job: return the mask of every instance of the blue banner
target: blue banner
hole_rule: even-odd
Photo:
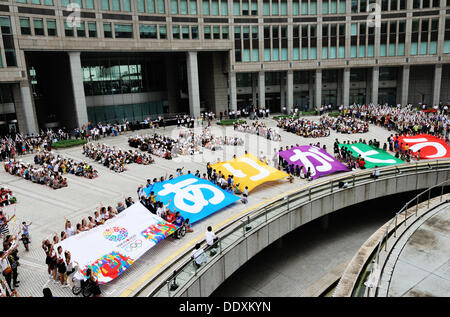
[[[148,196],[152,190],[156,196],[155,199],[166,204],[171,200],[170,204],[168,207],[172,212],[174,208],[185,218],[189,218],[192,224],[227,206],[240,199],[240,198],[223,190],[209,181],[195,177],[191,174],[187,174],[167,181],[156,183],[152,187],[143,189]]]

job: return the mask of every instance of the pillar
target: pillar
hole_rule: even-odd
[[[229,82],[230,92],[229,90],[230,96],[230,111],[236,111],[237,109],[237,97],[236,78],[236,73],[231,71],[229,73]]]
[[[179,89],[177,69],[177,65],[174,61],[176,60],[169,54],[166,54],[165,62],[166,78],[166,82],[168,95],[168,99],[169,113],[177,113],[181,111],[178,109],[179,101],[178,103]]]
[[[197,52],[187,52],[187,60],[186,58],[187,66],[188,92],[189,96],[189,105],[190,115],[197,118],[200,116],[200,103],[199,86],[198,69],[197,56]]]
[[[286,79],[284,78],[284,74],[285,73],[281,72],[280,85],[280,109],[281,109],[286,106],[286,97],[285,93],[286,89]]]
[[[379,80],[379,67],[377,66],[378,67],[373,67],[372,72],[371,91],[371,104],[372,102],[375,106],[376,105],[378,104],[378,100]]]
[[[440,100],[441,81],[442,79],[442,64],[439,64],[435,65],[435,71],[433,83],[433,106],[439,104]]]
[[[257,103],[257,84],[258,80],[257,75],[256,73],[251,73],[252,79],[252,103],[253,107],[256,107]]]
[[[258,104],[259,108],[264,108],[265,106],[265,75],[264,71],[260,71],[259,74],[259,78],[258,82],[259,88],[259,93]]]
[[[74,106],[76,121],[76,126],[80,128],[84,125],[88,125],[88,118],[86,102],[82,77],[82,70],[81,65],[80,52],[68,52],[72,84],[72,88],[74,100]]]
[[[350,84],[350,68],[345,68],[343,71],[343,104],[344,106],[348,106],[349,104]]]
[[[322,103],[322,71],[321,69],[317,69],[315,75],[315,109],[319,109],[321,107]]]
[[[36,113],[31,93],[31,88],[29,85],[28,81],[22,81],[19,83],[13,84],[13,96],[17,119],[20,133],[24,134],[39,133]]]
[[[409,65],[405,65],[402,70],[401,89],[401,93],[400,104],[403,106],[407,104],[408,103],[409,83],[410,67]]]
[[[325,215],[321,217],[320,221],[320,225],[323,232],[324,232],[328,231],[329,225],[329,215]]]
[[[286,92],[287,96],[287,104],[286,106],[287,110],[287,114],[290,114],[293,110],[293,103],[294,98],[293,85],[293,71],[291,70],[290,69],[287,73],[287,88]]]

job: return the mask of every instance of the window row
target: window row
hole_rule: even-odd
[[[215,26],[204,26],[204,39],[229,39],[229,27],[227,26],[219,26],[213,25]]]

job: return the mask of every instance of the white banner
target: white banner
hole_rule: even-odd
[[[81,270],[84,274],[86,269],[90,268],[98,278],[99,284],[107,283],[117,277],[122,273],[141,256],[160,241],[176,231],[177,227],[167,222],[158,216],[153,214],[138,202],[126,209],[114,218],[107,220],[104,224],[89,230],[70,237],[60,242],[57,246],[62,246],[63,251],[68,250],[71,254],[72,260],[78,262]]]

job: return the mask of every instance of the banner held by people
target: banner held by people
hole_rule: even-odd
[[[350,151],[353,157],[357,158],[360,156],[365,160],[366,164],[366,168],[372,168],[376,166],[379,167],[392,165],[397,164],[401,164],[405,162],[395,157],[383,150],[378,148],[373,147],[363,143],[355,143],[353,144],[340,144],[338,145],[340,148],[345,147]]]
[[[207,180],[198,178],[191,174],[186,174],[173,179],[157,183],[149,188],[145,188],[144,191],[148,196],[153,191],[156,196],[155,199],[161,201],[164,205],[169,204],[168,208],[171,210],[176,209],[185,219],[189,218],[192,224],[227,206],[240,199],[240,198],[223,190],[219,187]]]
[[[414,136],[400,136],[399,139],[400,147],[404,150],[407,146],[413,155],[417,157],[420,150],[419,159],[429,159],[450,158],[450,148],[445,141],[437,137],[426,134],[419,134]]]
[[[65,250],[70,251],[73,261],[78,262],[81,271],[84,275],[89,267],[97,278],[100,285],[111,281],[120,275],[127,269],[140,257],[159,242],[176,231],[176,226],[151,213],[141,203],[135,203],[113,218],[107,221],[103,224],[89,230],[70,237],[61,241],[56,247],[60,246]]]
[[[314,179],[334,173],[344,171],[348,171],[348,168],[343,164],[337,160],[324,150],[315,146],[304,145],[302,146],[295,147],[279,152],[279,155],[290,165],[304,167],[306,173],[309,167],[311,174],[311,178]]]
[[[221,171],[226,176],[233,175],[234,183],[243,191],[247,185],[249,191],[253,190],[256,187],[261,184],[269,181],[273,181],[288,177],[288,174],[276,169],[257,159],[254,155],[248,153],[243,156],[224,162],[219,162],[210,166],[218,172]]]

